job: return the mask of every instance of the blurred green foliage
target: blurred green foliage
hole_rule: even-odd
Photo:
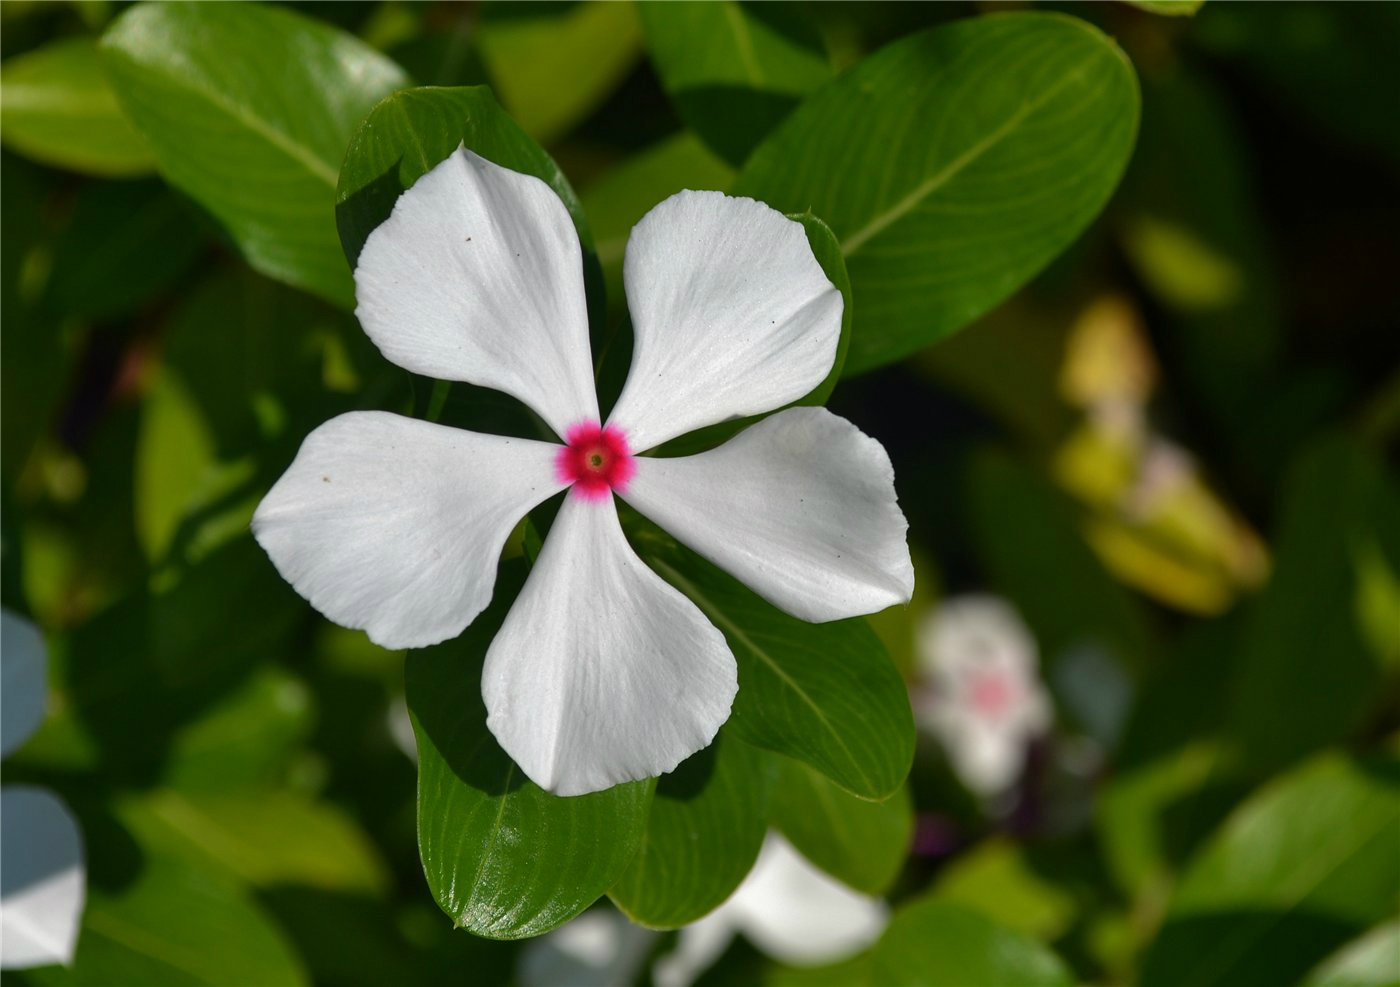
[[[746,871],[768,822],[832,875],[893,902],[896,919],[871,952],[826,970],[787,970],[739,944],[703,983],[1383,984],[1393,982],[1400,809],[1400,502],[1393,453],[1399,439],[1400,67],[1394,5],[1051,2],[1014,16],[995,4],[383,3],[273,6],[6,2],[0,39],[3,603],[38,622],[52,650],[50,718],[4,773],[60,792],[82,822],[90,896],[74,967],[4,973],[5,984],[512,984],[520,945],[477,938],[542,932],[606,893],[644,923],[671,928],[716,904]],[[889,448],[919,570],[920,598],[988,588],[1009,597],[1035,632],[1058,712],[1007,813],[979,804],[911,728],[903,696],[917,607],[831,628],[795,623],[629,517],[629,534],[660,573],[687,584],[739,654],[742,691],[719,745],[671,776],[558,805],[525,782],[472,718],[485,616],[461,640],[403,658],[324,622],[281,580],[246,532],[253,507],[316,424],[347,409],[384,408],[523,435],[537,424],[493,394],[421,380],[384,362],[354,322],[347,262],[402,188],[462,141],[552,183],[572,212],[584,242],[602,387],[625,370],[630,339],[619,281],[626,232],[652,205],[681,188],[725,188],[825,221],[851,284],[850,356],[829,404]],[[422,775],[400,747],[407,689]],[[520,538],[528,557],[547,511]]]

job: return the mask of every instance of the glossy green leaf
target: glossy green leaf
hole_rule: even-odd
[[[0,67],[0,110],[4,116],[3,141],[9,148],[44,163],[99,176],[121,177],[148,173],[156,166],[150,148],[127,120],[109,84],[93,38],[79,37],[58,40],[5,61]]]
[[[474,38],[495,89],[513,119],[536,140],[546,143],[564,135],[580,122],[618,86],[641,54],[641,29],[632,3],[574,3],[564,6],[543,4],[486,4]]]
[[[887,931],[871,952],[871,984],[898,984],[902,987],[969,987],[973,985],[1015,985],[1019,987],[1067,987],[1074,982],[1063,962],[1050,950],[1027,936],[1003,927],[978,914],[962,907],[933,899],[925,899],[906,906],[895,914]]]
[[[700,918],[722,903],[744,879],[756,859],[767,830],[768,807],[775,773],[774,757],[723,732],[712,745],[687,759],[672,773],[658,779],[642,847],[621,879],[608,894],[632,921],[653,928],[676,928]]]
[[[539,935],[577,915],[620,880],[644,838],[654,782],[635,782],[579,797],[555,797],[529,781],[488,732],[479,678],[485,653],[523,581],[524,565],[504,566],[491,606],[459,638],[436,647],[408,653],[405,689],[419,752],[418,831],[420,850],[428,883],[442,908],[458,926],[485,937],[508,939]]]
[[[1293,983],[1345,942],[1392,913],[1400,873],[1400,765],[1393,761],[1355,762],[1329,754],[1268,785],[1235,811],[1190,863],[1169,906],[1166,921],[1145,957],[1141,980],[1144,986],[1198,987],[1252,983]]]
[[[882,803],[856,798],[804,763],[790,758],[782,758],[777,789],[773,798],[772,821],[802,855],[818,867],[852,887],[872,895],[884,894],[899,874],[910,847],[914,818],[908,790],[902,787]]]
[[[741,3],[736,0],[718,0],[707,3],[645,2],[639,7],[651,59],[683,120],[723,158],[738,166],[755,146],[798,105],[800,99],[831,79],[831,69],[819,35],[796,9],[782,4]]]
[[[499,165],[542,179],[558,194],[573,219],[586,255],[593,254],[593,241],[584,213],[569,183],[552,159],[502,110],[486,87],[420,88],[400,92],[378,104],[354,136],[347,151],[336,195],[336,218],[345,254],[353,265],[369,233],[387,218],[398,196],[415,181],[462,145]]]
[[[395,64],[345,33],[287,10],[253,4],[171,4],[140,4],[116,19],[103,38],[102,47],[115,89],[132,122],[150,144],[164,178],[205,207],[223,225],[250,264],[261,273],[312,292],[345,308],[353,304],[353,284],[337,240],[333,208],[337,178],[352,132],[378,99],[408,82]]]
[[[886,364],[957,330],[1005,298],[1061,252],[1099,212],[1114,189],[1131,153],[1138,119],[1138,94],[1134,72],[1120,51],[1097,28],[1058,14],[1015,13],[967,19],[916,34],[886,47],[808,100],[753,153],[737,180],[734,192],[760,198],[785,211],[811,209],[831,226],[841,242],[860,310],[846,372],[851,374]]]
[[[139,984],[148,987],[187,987],[193,985],[259,984],[268,987],[295,987],[308,982],[299,957],[275,925],[233,880],[162,855],[147,855],[133,884],[114,892],[91,886],[71,975],[71,983],[85,987]]]
[[[913,757],[913,721],[907,691],[884,646],[863,618],[814,625],[784,614],[737,581],[650,527],[636,531],[636,549],[655,571],[691,599],[726,638],[739,664],[739,689],[727,730],[751,744],[804,761],[856,796],[883,800],[898,790],[908,772]]]

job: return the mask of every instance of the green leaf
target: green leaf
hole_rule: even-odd
[[[632,3],[574,3],[564,8],[543,4],[486,4],[475,37],[483,61],[501,99],[515,121],[536,140],[546,143],[562,136],[588,116],[622,81],[641,53],[641,29]]]
[[[1250,983],[1292,983],[1339,946],[1392,913],[1400,870],[1400,765],[1393,761],[1357,763],[1329,754],[1266,786],[1234,812],[1191,862],[1171,902],[1164,925],[1145,956],[1141,980],[1144,986],[1196,987]]]
[[[409,652],[406,668],[406,691],[419,753],[418,834],[425,875],[439,904],[458,926],[485,937],[509,939],[538,935],[570,920],[619,881],[642,842],[652,799],[653,782],[633,782],[584,796],[558,797],[545,792],[525,777],[487,730],[479,677],[485,653],[523,582],[524,566],[507,564],[498,580],[492,605],[459,638],[433,648]]]
[[[1120,51],[1097,28],[1058,14],[1014,13],[973,18],[928,30],[889,45],[807,101],[755,151],[738,178],[734,192],[762,199],[785,211],[812,210],[830,224],[840,241],[861,311],[845,372],[856,373],[888,363],[963,327],[1006,297],[1064,249],[1100,211],[1118,182],[1132,149],[1138,118],[1138,95],[1134,72]]]
[[[899,789],[912,763],[914,730],[907,690],[882,643],[862,617],[816,625],[791,617],[764,601],[733,578],[672,541],[653,527],[638,528],[634,542],[639,553],[660,576],[685,593],[724,635],[739,664],[739,689],[727,730],[753,745],[802,760],[857,797],[883,800]]]
[[[1055,939],[1074,922],[1079,905],[1069,892],[1037,875],[1029,865],[1022,848],[1004,839],[993,838],[958,856],[939,875],[933,894],[937,899],[971,909],[1008,928],[1045,940]]]
[[[757,144],[798,105],[800,99],[831,79],[831,69],[818,33],[786,5],[741,3],[736,0],[720,0],[708,3],[642,3],[639,8],[652,61],[683,120],[723,158],[739,166]]]
[[[455,151],[461,144],[498,165],[542,179],[558,194],[574,221],[586,256],[595,253],[586,217],[572,188],[553,160],[502,110],[486,87],[420,88],[399,92],[381,102],[358,129],[346,153],[336,195],[336,218],[345,254],[353,266],[369,233],[387,218],[397,198],[416,180]]]
[[[44,300],[52,308],[63,313],[92,319],[110,319],[125,315],[163,295],[200,259],[206,234],[191,207],[154,178],[148,181],[91,183],[79,190],[72,218],[55,244],[53,265]]]
[[[1304,987],[1391,987],[1400,981],[1400,965],[1396,964],[1400,956],[1400,919],[1393,919],[1376,927],[1369,932],[1344,946],[1316,968],[1303,982]]]
[[[608,893],[630,920],[652,928],[676,928],[700,918],[722,903],[742,881],[756,859],[766,832],[769,799],[775,772],[774,757],[722,732],[713,745],[688,758],[673,772],[658,780],[642,847],[621,880]]]
[[[278,929],[232,880],[167,857],[147,854],[135,883],[113,892],[94,884],[90,889],[70,982],[91,987],[132,984],[154,987],[197,985],[257,984],[269,987],[293,987],[308,982],[298,957]]]
[[[1206,0],[1124,0],[1132,6],[1148,12],[1166,16],[1191,16],[1198,12]]]
[[[115,89],[132,122],[150,144],[164,178],[205,207],[223,225],[250,264],[263,274],[310,291],[348,309],[353,303],[353,285],[336,236],[333,208],[338,171],[353,130],[380,97],[408,82],[394,63],[345,33],[284,9],[248,4],[162,4],[138,5],[115,20],[101,44]]]
[[[118,814],[143,845],[156,846],[206,869],[218,870],[262,888],[285,884],[372,895],[383,891],[389,881],[385,868],[363,831],[335,807],[288,792],[253,789],[237,792],[225,789],[197,794],[163,789],[118,805]]]
[[[58,40],[5,61],[0,68],[0,111],[4,114],[3,139],[7,147],[44,163],[104,177],[120,177],[143,174],[153,170],[155,162],[149,147],[126,119],[105,74],[93,38],[77,37]]]
[[[872,984],[898,984],[902,987],[968,987],[972,985],[1015,985],[1019,987],[1068,987],[1073,981],[1062,961],[1051,951],[1030,938],[996,924],[974,912],[939,900],[925,899],[900,909],[871,954]]]
[[[772,811],[772,821],[802,855],[818,867],[855,889],[874,895],[884,894],[899,874],[908,852],[913,829],[913,809],[907,788],[902,787],[881,803],[854,797],[803,762],[782,757]]]
[[[1357,581],[1354,550],[1374,537],[1384,503],[1400,503],[1384,464],[1369,451],[1344,437],[1317,442],[1305,448],[1285,486],[1274,569],[1269,582],[1250,610],[1244,630],[1228,726],[1246,772],[1258,777],[1359,730],[1380,697],[1377,693],[1382,679],[1380,664],[1368,644],[1356,609]]]

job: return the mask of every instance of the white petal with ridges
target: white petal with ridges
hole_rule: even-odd
[[[564,486],[553,474],[558,445],[480,434],[382,412],[352,412],[326,422],[307,437],[291,466],[259,505],[253,520],[253,532],[284,578],[329,619],[348,627],[366,630],[373,641],[389,649],[425,647],[458,635],[490,601],[499,557],[508,535],[524,514]]]
[[[525,585],[487,653],[482,684],[490,731],[531,780],[558,795],[579,795],[670,771],[684,758],[708,745],[728,715],[737,687],[737,665],[723,637],[685,596],[655,575],[636,555],[623,535],[611,497],[593,502],[572,494],[566,498]]]
[[[465,381],[503,391],[529,404],[561,438],[572,423],[598,421],[579,240],[569,214],[555,192],[540,179],[505,169],[460,147],[401,195],[390,216],[368,237],[355,268],[357,315],[366,332],[389,360],[414,372],[441,379]]]
[[[641,457],[623,498],[661,527],[790,614],[809,621],[824,621],[871,613],[911,599],[914,572],[905,538],[907,524],[896,502],[892,467],[882,447],[847,421],[821,408],[792,408],[769,417],[715,449],[694,456],[673,458]]]
[[[634,451],[643,451],[691,430],[727,419],[766,412],[796,400],[814,389],[832,369],[840,335],[843,299],[816,262],[802,226],[756,200],[687,189],[654,207],[633,229],[625,251],[624,277],[635,342],[630,374],[609,422],[622,427]]]
[[[82,839],[76,821],[63,803],[51,791],[18,784],[0,789],[0,968],[19,969],[72,961],[85,897],[85,868]]]
[[[46,651],[42,635],[32,622],[6,609],[0,611],[0,733],[0,756],[7,756],[25,742],[36,730],[44,718],[46,703]]]

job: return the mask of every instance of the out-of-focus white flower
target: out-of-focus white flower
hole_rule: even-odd
[[[1038,674],[1038,649],[1027,627],[1008,602],[992,596],[971,595],[947,599],[927,615],[919,629],[918,648],[921,683],[915,690],[915,708],[919,724],[939,737],[955,770],[969,789],[984,797],[993,797],[1012,787],[1023,769],[1029,741],[1049,727],[1053,716],[1050,701]]]
[[[741,933],[765,954],[791,966],[815,966],[839,960],[871,945],[888,925],[889,914],[886,902],[855,892],[811,864],[778,833],[770,831],[753,870],[725,903],[707,916],[681,930],[676,950],[658,960],[653,971],[656,987],[687,987],[723,953],[736,933]]]
[[[820,268],[801,225],[756,200],[686,190],[657,205],[631,232],[623,265],[635,344],[627,383],[605,422],[595,393],[580,242],[563,202],[547,184],[460,149],[417,181],[367,239],[354,271],[360,324],[388,359],[416,373],[498,389],[528,404],[564,444],[480,434],[382,412],[351,412],[316,428],[254,514],[253,531],[283,576],[324,615],[390,648],[426,647],[458,635],[489,604],[502,546],[522,516],[559,491],[570,489],[530,575],[486,655],[482,681],[490,731],[531,780],[560,796],[582,794],[665,772],[712,741],[738,690],[736,663],[723,636],[689,599],[646,567],[624,538],[614,494],[784,610],[806,621],[827,621],[873,612],[909,599],[914,579],[888,456],[878,442],[823,408],[781,410],[713,450],[682,458],[640,455],[705,425],[780,409],[813,390],[834,366],[844,300]]]
[[[620,987],[634,982],[658,933],[634,924],[615,909],[607,906],[592,909],[546,935],[526,945],[520,956],[518,978],[523,987]]]
[[[82,839],[76,821],[63,803],[51,791],[17,784],[0,789],[0,968],[13,969],[72,962],[85,895],[85,868]],[[43,719],[46,693],[45,674],[46,655],[42,636],[32,623],[6,610],[0,612],[0,682],[3,752],[6,756],[29,738]]]

